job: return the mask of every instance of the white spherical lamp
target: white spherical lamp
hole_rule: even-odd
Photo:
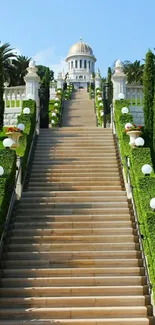
[[[18,129],[21,129],[19,130],[24,131],[25,127],[25,125],[21,123],[17,125]]]
[[[7,138],[3,140],[3,146],[6,148],[11,148],[11,146],[12,146],[14,142],[11,138]]]
[[[30,113],[30,108],[29,107],[25,107],[23,110],[23,112],[25,115],[29,115]]]
[[[149,176],[151,174],[152,170],[153,170],[151,165],[147,164],[145,164],[144,166],[143,164],[141,171],[142,169],[142,173],[146,176]]]
[[[102,97],[100,95],[98,98],[98,101],[101,101],[102,99]]]
[[[59,101],[59,98],[57,97],[56,96],[55,101]]]
[[[25,97],[29,100],[33,100],[33,95],[31,94],[29,94]]]
[[[103,103],[102,102],[98,104],[100,105],[98,106],[103,107]]]
[[[104,112],[102,110],[100,114],[102,117],[104,114]]]
[[[152,198],[150,201],[150,206],[155,212],[155,198]]]
[[[124,100],[125,99],[125,95],[122,93],[121,92],[118,96],[119,101],[120,100]]]
[[[56,103],[55,102],[54,107],[58,107],[58,103]]]
[[[126,123],[125,126],[126,131],[127,129],[133,126],[131,123]]]
[[[54,112],[52,112],[52,116],[56,116],[56,113]]]
[[[1,177],[4,173],[4,169],[1,165],[0,167],[0,175]]]
[[[140,145],[140,147],[144,146],[145,141],[144,140],[143,138],[139,137],[135,140],[135,145],[139,147]]]
[[[50,122],[53,124],[56,122],[53,120]]]
[[[130,111],[129,110],[127,107],[123,107],[121,111],[123,115],[124,114],[126,114]]]

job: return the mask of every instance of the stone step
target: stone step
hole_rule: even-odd
[[[55,229],[57,228],[50,229],[38,228],[30,229],[24,228],[26,229],[12,229],[11,231],[12,235],[17,235],[21,236],[21,235],[25,236],[25,235],[29,236],[36,235],[42,235],[47,236],[45,235],[57,236],[55,235],[61,236],[65,236],[84,235],[90,236],[93,235],[99,235],[103,236],[107,234],[108,235],[128,234],[127,235],[133,234],[137,235],[135,234],[138,232],[130,227],[126,228],[105,228],[101,229],[99,228],[89,229],[77,228],[65,229],[67,228],[61,229]]]
[[[50,181],[47,180],[46,182],[43,180],[38,179],[34,181],[30,178],[29,185],[29,186],[33,187],[32,186],[36,187],[36,185],[39,189],[44,186],[45,187],[48,189],[49,188],[55,186],[70,186],[71,188],[77,186],[83,186],[87,187],[95,186],[93,187],[102,186],[121,186],[121,181],[120,179],[116,180],[113,180],[113,178],[111,178],[108,180],[87,180],[71,180],[63,179],[62,183],[58,181],[60,180]]]
[[[94,182],[96,181],[96,183],[99,181],[104,183],[107,181],[116,181],[120,183],[120,177],[119,175],[106,177],[107,176],[90,176],[90,173],[89,176],[81,175],[70,175],[69,173],[69,176],[62,173],[59,177],[59,175],[57,176],[53,175],[49,176],[40,176],[39,178],[32,174],[29,183],[36,182],[40,181],[39,182],[39,183],[47,181],[46,182],[47,184],[52,181],[56,182],[57,181],[69,181],[67,182],[73,181],[74,183],[78,181],[78,182],[80,181],[85,182],[83,181]]]
[[[140,247],[138,243],[102,243],[88,243],[83,246],[83,244],[82,243],[76,244],[72,243],[72,244],[67,243],[63,244],[23,244],[19,243],[21,244],[10,244],[5,246],[5,251],[24,252],[31,252],[36,251],[40,252],[51,251],[49,252],[58,251],[86,251],[109,251],[113,250],[116,251],[116,248],[119,252],[124,251],[130,251],[134,250],[135,252],[140,250]]]
[[[0,308],[0,319],[8,319],[14,317],[17,319],[24,317],[24,319],[36,318],[38,317],[47,318],[49,317],[57,319],[62,318],[64,319],[87,318],[115,318],[117,315],[117,318],[122,317],[147,317],[147,315],[151,314],[151,307],[147,306],[140,306],[132,307],[134,306],[127,307],[127,306],[119,307],[70,307],[66,308],[64,307],[58,308],[54,307],[48,308],[49,307],[43,308],[34,308],[30,309],[20,308]]]
[[[145,286],[140,285],[136,286],[86,286],[72,287],[74,286],[68,287],[27,287],[25,290],[25,287],[16,287],[12,288],[10,287],[4,288],[0,287],[0,294],[1,298],[4,297],[57,297],[78,296],[121,296],[119,295],[124,296],[130,295],[134,296],[141,295],[148,295],[148,286],[144,285]]]
[[[55,243],[64,243],[62,244],[69,243],[84,243],[82,244],[95,242],[100,243],[117,243],[115,242],[121,243],[134,242],[138,243],[138,236],[124,234],[114,235],[107,235],[107,234],[103,236],[99,235],[92,235],[90,236],[86,235],[62,236],[56,236],[52,235],[48,236],[43,235],[41,236],[38,235],[34,236],[25,236],[15,235],[10,238],[10,243]]]
[[[32,214],[22,215],[17,213],[16,217],[16,221],[31,221],[35,222],[39,221],[52,222],[54,221],[59,222],[69,221],[70,222],[79,222],[81,223],[86,222],[90,222],[94,221],[95,222],[100,221],[98,222],[104,221],[108,221],[106,222],[113,221],[119,222],[122,221],[133,221],[134,223],[134,218],[128,214],[116,215],[118,214],[99,215],[64,215],[57,215],[43,214],[45,215]]]
[[[9,251],[9,249],[8,248],[7,256],[7,260],[14,260],[12,259],[19,260],[34,260],[47,259],[52,262],[53,261],[58,261],[62,259],[67,261],[68,260],[81,259],[85,259],[89,260],[94,259],[111,259],[115,258],[120,259],[128,259],[141,258],[141,251],[132,250],[124,251],[126,250],[120,251],[115,251],[117,250],[109,251],[111,250],[103,251],[54,251],[48,252],[50,251],[38,251],[33,249],[33,251],[29,252],[22,251],[22,245],[21,247],[21,251]]]
[[[76,277],[70,276],[72,277],[42,277],[36,278],[38,277],[28,278],[2,278],[1,281],[1,287],[31,287],[32,285],[36,287],[46,287],[53,286],[55,287],[60,286],[64,287],[77,286],[116,286],[133,286],[146,285],[146,277],[136,276],[129,277],[127,276],[111,276],[85,277]]]
[[[62,259],[58,261],[57,259],[52,259],[52,261],[47,258],[35,260],[27,259],[21,259],[17,260],[7,257],[4,263],[5,267],[10,267],[15,268],[19,267],[21,268],[25,268],[25,266],[29,265],[29,267],[37,268],[39,267],[43,268],[46,267],[50,267],[50,266],[59,268],[60,267],[64,268],[64,267],[68,268],[77,267],[107,267],[128,267],[126,266],[132,267],[130,266],[136,267],[140,266],[139,267],[143,266],[143,262],[142,259],[132,258],[128,259],[117,259],[113,258],[97,259],[80,259],[64,260]]]
[[[67,185],[60,184],[56,185],[51,184],[53,185],[45,186],[39,186],[39,189],[37,185],[36,186],[32,186],[32,185],[28,187],[28,190],[31,191],[41,191],[39,192],[48,191],[68,191],[85,191],[106,190],[107,188],[107,191],[111,189],[112,190],[121,190],[122,188],[122,186],[120,184],[119,186],[109,185],[102,186],[102,185],[97,186],[87,185],[88,186],[69,185],[65,184]]]
[[[58,215],[67,215],[65,214],[72,215],[81,215],[79,214],[90,215],[88,214],[94,215],[98,214],[99,215],[105,215],[116,213],[124,214],[128,214],[129,212],[129,208],[127,207],[111,207],[93,208],[69,208],[50,208],[44,206],[43,209],[41,206],[37,208],[34,207],[33,211],[31,210],[33,209],[28,206],[23,208],[19,206],[17,210],[18,212],[18,214],[26,215],[29,213],[34,215],[35,214],[40,214],[45,215],[43,214]]]
[[[116,325],[143,325],[153,325],[154,323],[154,317],[140,318],[142,317],[134,318],[136,317],[129,318],[102,318],[94,319],[90,318],[84,319],[79,318],[77,319],[57,319],[57,322],[61,325]],[[22,320],[17,319],[19,320],[0,320],[0,325],[32,325],[32,324],[31,320]],[[39,319],[39,325],[53,325],[53,320],[49,319],[44,319],[43,321]],[[33,320],[33,325],[38,325],[38,320]]]
[[[131,205],[125,200],[120,201],[118,202],[115,198],[115,201],[114,202],[112,198],[110,200],[110,197],[108,201],[104,200],[105,201],[100,200],[99,202],[92,202],[93,200],[90,202],[85,200],[84,202],[77,202],[73,201],[65,202],[55,202],[49,202],[48,200],[45,202],[41,202],[39,199],[38,202],[32,202],[34,201],[27,202],[22,200],[19,205],[19,209],[23,208],[28,209],[33,208],[31,209],[38,208],[47,208],[74,209],[84,208],[88,209],[95,208],[101,208],[105,209],[106,208],[111,209],[120,207],[120,209],[127,208]]]
[[[69,191],[65,191],[47,192],[47,191],[40,193],[40,191],[33,192],[27,191],[29,192],[22,192],[22,198],[25,197],[41,197],[39,198],[46,197],[81,197],[79,198],[86,197],[93,197],[91,198],[99,197],[103,197],[101,198],[107,197],[111,197],[109,196],[116,197],[120,198],[118,197],[127,198],[126,193],[127,192],[119,190],[121,191],[87,191],[89,192],[81,191],[76,192]]]
[[[91,165],[87,166],[86,164],[82,166],[83,165],[76,166],[78,165],[64,164],[62,169],[62,164],[54,164],[56,165],[51,165],[47,166],[39,165],[36,166],[32,165],[31,174],[39,172],[41,175],[41,173],[54,172],[60,172],[65,174],[66,172],[71,173],[73,172],[78,173],[76,172],[80,173],[81,175],[87,173],[96,173],[96,172],[100,173],[100,176],[102,173],[106,173],[106,175],[110,174],[114,172],[117,172],[121,171],[120,167],[116,164],[111,167],[105,166],[101,166],[97,168],[94,165],[90,166]],[[74,166],[74,170],[73,168]],[[81,169],[81,173],[80,172]]]
[[[115,228],[113,229],[120,228],[118,229],[125,228],[130,228],[132,225],[134,229],[135,228],[135,224],[131,224],[133,223],[130,221],[107,221],[97,222],[99,221],[91,222],[71,222],[67,221],[61,222],[52,221],[54,222],[44,221],[33,221],[33,222],[26,219],[25,221],[25,219],[20,222],[16,220],[15,221],[13,224],[13,228],[16,229],[20,228],[18,229],[27,228],[25,229],[34,228],[47,228],[54,229],[52,228],[61,229],[66,229],[64,228],[70,229],[74,229],[78,228],[78,229],[82,228],[83,229],[87,229],[91,228],[93,229],[98,228],[96,229],[107,228]]]
[[[6,297],[8,298],[0,298],[0,304],[1,308],[3,307],[7,308],[8,307],[23,307],[32,308],[37,307],[35,308],[44,307],[99,307],[108,306],[106,307],[125,306],[144,306],[149,304],[150,302],[149,296],[145,296],[141,295],[139,296],[113,296],[109,297],[101,296],[100,297],[96,296],[92,297],[88,296],[80,297],[54,297],[41,297],[27,298],[27,299],[20,297],[12,298]]]
[[[76,276],[101,276],[105,275],[110,276],[110,275],[121,276],[136,276],[140,275],[144,277],[145,273],[144,267],[118,267],[112,268],[108,267],[104,268],[100,267],[99,268],[95,267],[96,268],[72,268],[74,269],[68,268],[70,269],[64,268],[46,268],[26,269],[28,268],[20,269],[3,269],[3,275],[5,278],[16,277],[38,277],[36,276],[45,277],[55,277]]]

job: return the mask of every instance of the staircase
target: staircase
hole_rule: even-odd
[[[94,108],[94,101],[90,100],[88,94],[85,89],[80,89],[82,90],[75,91],[72,96],[72,100],[70,101],[65,101],[64,108],[64,113],[62,119],[62,126],[69,127],[94,127],[96,124],[96,118]]]
[[[63,118],[63,126],[66,120],[69,127],[53,128],[46,130],[41,130],[37,144],[27,191],[23,192],[21,200],[16,209],[8,235],[5,247],[0,290],[0,325],[47,325],[51,324],[70,325],[143,325],[154,324],[144,269],[131,205],[126,196],[114,140],[111,129],[104,129],[95,127],[95,123],[93,107],[90,100],[90,111],[88,115],[88,105],[84,106],[82,99],[82,110],[79,105],[80,97],[88,95],[81,92],[76,92],[75,101],[66,102]],[[87,127],[83,127],[83,120],[89,115]]]

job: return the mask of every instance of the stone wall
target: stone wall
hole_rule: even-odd
[[[134,123],[137,125],[144,125],[144,113],[142,108],[138,106],[130,106],[129,108],[134,120]]]
[[[4,117],[4,126],[15,126],[17,123],[17,118],[19,114],[20,116],[21,110],[22,109],[18,107],[16,108],[5,108]]]

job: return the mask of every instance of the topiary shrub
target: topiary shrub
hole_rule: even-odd
[[[15,183],[16,167],[16,154],[14,150],[8,149],[1,149],[0,152],[0,164],[4,169],[4,175],[0,177],[0,231],[2,231],[4,222],[6,217],[13,188]]]

